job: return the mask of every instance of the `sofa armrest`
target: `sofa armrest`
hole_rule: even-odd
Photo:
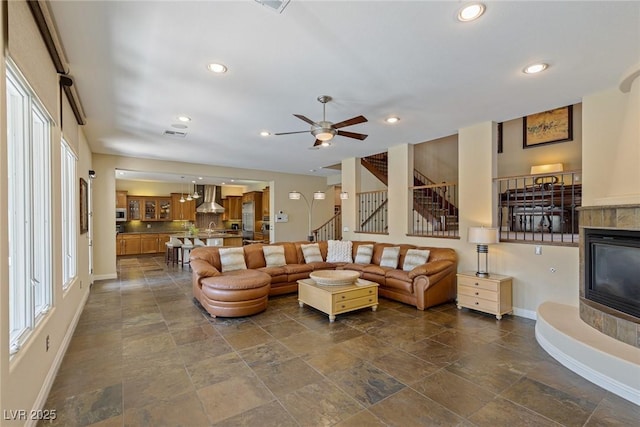
[[[221,275],[220,271],[206,261],[199,259],[191,259],[190,263],[193,273],[200,279],[207,277],[213,277]]]
[[[414,268],[408,272],[408,276],[411,280],[420,275],[430,276],[438,273],[448,268],[453,264],[451,261],[443,260],[439,260],[420,265]]]

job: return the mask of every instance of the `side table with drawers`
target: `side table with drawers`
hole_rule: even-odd
[[[495,315],[499,321],[503,314],[512,313],[512,277],[495,274],[492,274],[488,277],[477,277],[474,272],[457,273],[457,309],[464,307]]]

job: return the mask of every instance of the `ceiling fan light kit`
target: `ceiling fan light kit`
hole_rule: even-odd
[[[323,104],[323,117],[322,121],[316,122],[303,115],[297,114],[293,115],[312,126],[309,131],[300,131],[277,133],[273,135],[281,135],[296,134],[310,132],[316,139],[314,145],[310,148],[319,148],[319,146],[327,147],[332,144],[328,143],[337,135],[355,139],[364,140],[368,135],[358,133],[339,130],[344,127],[360,124],[368,121],[365,117],[361,115],[335,124],[326,120],[326,104],[332,100],[332,96],[322,95],[316,99]]]

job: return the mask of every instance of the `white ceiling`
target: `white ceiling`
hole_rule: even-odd
[[[510,1],[488,2],[485,15],[476,22],[461,23],[454,19],[461,1],[314,1],[292,0],[281,15],[251,0],[221,1],[52,1],[51,8],[87,119],[85,131],[93,152],[225,166],[319,175],[336,174],[335,170],[320,169],[346,158],[374,154],[396,144],[422,142],[456,133],[458,129],[483,121],[503,121],[581,101],[582,96],[617,86],[624,74],[640,62],[640,2],[530,2]],[[307,130],[309,125],[293,116],[294,112],[321,121],[323,107],[315,98],[328,94],[335,99],[327,105],[327,120],[337,122],[362,114],[370,122],[343,129],[370,135],[364,142],[336,136],[331,147],[309,151],[315,139],[309,134],[261,137],[259,131],[281,132]],[[192,117],[185,139],[163,136],[182,114]],[[522,74],[523,67],[538,60],[550,63],[548,71],[534,76]],[[205,68],[211,62],[225,63],[230,71],[217,76]],[[399,115],[401,121],[393,126],[383,123],[389,115]]]

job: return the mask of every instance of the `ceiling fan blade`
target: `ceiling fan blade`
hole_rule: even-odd
[[[316,123],[310,119],[302,115],[296,114],[293,115],[298,118],[304,121],[311,125],[316,125]]]
[[[308,130],[304,130],[306,131],[300,131],[288,132],[278,133],[274,133],[274,135],[284,135],[295,134],[306,133],[311,132]]]
[[[320,146],[322,143],[322,141],[318,139],[316,139],[314,144],[313,147]]]
[[[360,115],[361,116],[354,117],[350,119],[343,121],[333,125],[334,128],[337,129],[357,124],[366,122],[368,121],[364,116]]]
[[[340,131],[340,130],[336,132],[338,135],[351,138],[362,140],[367,139],[368,135],[357,133],[345,131]]]

